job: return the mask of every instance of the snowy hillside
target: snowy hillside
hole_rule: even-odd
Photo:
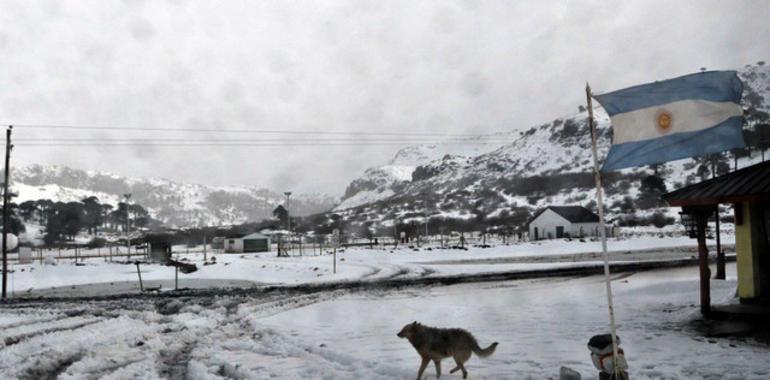
[[[412,179],[412,174],[418,166],[424,165],[448,155],[476,156],[496,149],[498,145],[483,143],[485,144],[452,144],[442,145],[432,144],[408,146],[399,150],[391,160],[385,165],[367,169],[362,177],[352,181],[346,190],[343,201],[334,210],[343,210],[389,198],[395,194]],[[516,136],[515,132],[510,132],[493,136],[500,139],[509,139]],[[470,140],[480,140],[479,137],[471,137]]]
[[[122,200],[123,193],[132,193],[131,202],[145,206],[153,217],[173,226],[215,225],[240,223],[258,220],[272,216],[272,210],[279,204],[283,204],[285,200],[282,194],[256,187],[220,187],[195,184],[184,184],[164,179],[140,179],[123,177],[105,172],[84,171],[65,167],[32,165],[27,167],[14,168],[12,172],[12,190],[19,195],[15,200],[18,204],[27,200],[48,199],[65,202],[78,201],[89,196],[96,196],[103,203],[115,204]],[[291,211],[299,216],[326,211],[333,207],[337,200],[327,195],[312,194],[308,195],[299,194],[291,197]]]
[[[402,149],[388,165],[367,170],[362,177],[351,182],[343,201],[335,210],[355,222],[391,225],[395,221],[400,223],[421,222],[426,216],[432,219],[451,219],[483,222],[491,220],[508,224],[519,224],[537,209],[547,205],[566,204],[591,205],[594,195],[590,133],[587,123],[587,112],[582,108],[579,113],[559,118],[511,135],[512,142],[486,151],[457,153],[434,147],[411,147]],[[647,218],[654,212],[655,206],[640,207],[637,201],[641,195],[640,188],[642,180],[653,174],[664,181],[666,191],[711,177],[711,164],[702,160],[686,159],[657,166],[657,173],[648,167],[630,169],[606,174],[604,185],[610,217],[621,217],[627,213]],[[770,92],[770,70],[762,62],[739,69],[739,75],[745,84],[744,105],[748,113],[756,111],[767,112],[770,104],[767,99]],[[604,157],[610,146],[611,132],[608,115],[595,103],[595,115],[598,126],[600,157]],[[718,160],[717,172],[733,170],[734,166],[742,167],[761,160],[761,152],[754,150],[743,157],[726,154]],[[414,166],[410,176],[405,173]]]

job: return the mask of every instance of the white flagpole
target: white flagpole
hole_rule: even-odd
[[[613,352],[613,365],[614,379],[619,380],[622,372],[618,365],[618,347],[616,335],[616,326],[613,301],[612,289],[610,276],[609,257],[607,249],[606,229],[604,217],[603,197],[601,175],[598,164],[596,125],[593,114],[592,101],[592,94],[588,82],[586,88],[587,105],[592,145],[592,149],[594,169],[594,174],[596,185],[597,203],[598,212],[600,221],[599,232],[601,238],[604,263],[604,270],[607,299],[611,329],[611,333]]]

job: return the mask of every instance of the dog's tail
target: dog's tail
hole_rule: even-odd
[[[495,342],[486,348],[482,349],[481,348],[478,344],[474,344],[474,346],[472,350],[476,355],[483,358],[492,355],[495,351],[496,348],[499,342]]]

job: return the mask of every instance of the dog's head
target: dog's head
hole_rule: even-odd
[[[414,335],[416,330],[419,328],[420,324],[416,321],[413,321],[415,322],[405,325],[397,335],[400,338],[404,338],[411,339]]]

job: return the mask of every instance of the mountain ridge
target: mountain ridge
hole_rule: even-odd
[[[123,194],[131,192],[130,202],[143,205],[153,217],[172,227],[237,224],[272,217],[273,209],[286,201],[282,194],[255,186],[214,186],[198,184],[187,184],[160,178],[138,178],[122,176],[104,171],[84,170],[55,165],[48,166],[33,164],[12,169],[11,187],[19,196],[14,200],[19,203],[27,200],[48,199],[65,202],[78,201],[89,196],[95,196],[105,203],[115,204],[123,199]],[[291,212],[296,215],[307,215],[329,210],[338,202],[337,198],[322,194],[294,194],[291,199]]]

